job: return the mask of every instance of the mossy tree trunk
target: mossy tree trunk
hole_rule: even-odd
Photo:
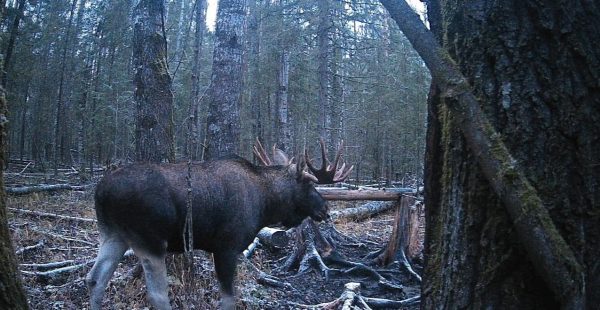
[[[134,23],[133,54],[135,69],[135,100],[137,108],[135,136],[136,160],[141,161],[161,162],[166,160],[171,162],[175,160],[174,138],[172,81],[168,71],[167,60],[167,47],[164,24],[164,0],[140,0],[134,10]]]
[[[600,213],[598,208],[600,173],[598,158],[600,151],[600,52],[593,45],[600,40],[600,8],[590,1],[574,1],[559,4],[532,1],[498,2],[481,0],[467,4],[463,1],[428,1],[432,29],[444,40],[444,45],[469,81],[486,115],[513,157],[515,165],[524,173],[537,192],[557,229],[583,268],[585,284],[585,304],[589,309],[600,303],[600,269],[597,262],[600,255]],[[451,112],[433,87],[429,110],[426,174],[427,185],[426,200],[427,210],[426,259],[422,304],[425,309],[442,308],[555,308],[565,301],[552,292],[529,259],[514,223],[482,171],[459,129],[458,116]],[[557,279],[568,282],[573,279]]]

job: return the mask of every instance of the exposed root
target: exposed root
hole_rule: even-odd
[[[385,308],[398,308],[404,306],[414,305],[420,303],[420,295],[399,301],[386,299],[365,297],[360,294],[360,283],[351,282],[344,285],[345,289],[343,293],[336,299],[330,302],[313,305],[309,305],[289,302],[288,304],[294,308],[318,310],[340,309],[343,310],[358,309],[365,310]]]
[[[268,274],[262,271],[255,266],[249,259],[243,258],[243,262],[254,272],[257,283],[262,284],[260,285],[268,286],[280,289],[287,290],[297,291],[291,284],[276,277]]]
[[[399,301],[392,300],[379,298],[364,297],[360,298],[366,303],[373,309],[388,308],[397,308],[415,305],[420,303],[420,295],[419,295]]]

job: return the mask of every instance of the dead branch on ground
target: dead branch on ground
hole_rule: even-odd
[[[401,195],[406,194],[410,194],[417,195],[417,189],[409,188],[395,188],[373,189],[363,189],[353,190],[331,187],[316,187],[317,191],[322,195],[324,199],[328,200],[349,201],[362,200],[385,201],[398,201]]]
[[[378,298],[363,297],[360,293],[361,283],[351,282],[344,285],[345,289],[343,293],[336,299],[332,301],[315,305],[310,305],[288,302],[289,305],[295,308],[319,310],[334,309],[349,310],[360,309],[365,310],[387,308],[399,308],[404,306],[414,305],[420,303],[420,295],[419,295],[400,301]]]
[[[332,220],[348,219],[357,220],[368,218],[382,212],[392,209],[396,203],[389,201],[384,202],[382,201],[372,201],[358,207],[345,209],[341,210],[331,211],[330,214]]]
[[[11,187],[6,187],[6,193],[10,195],[24,195],[33,193],[38,192],[52,192],[64,190],[84,191],[92,188],[96,185],[92,184],[82,185],[58,184],[42,184],[38,185],[31,186]]]
[[[96,219],[77,217],[61,215],[57,214],[38,211],[32,210],[13,208],[8,207],[7,210],[17,213],[23,214],[32,215],[43,217],[48,217],[68,220],[85,222],[94,223],[98,221]]]
[[[30,251],[43,247],[45,243],[44,240],[40,240],[38,243],[30,246],[23,247],[15,251],[15,253],[16,255],[23,254]]]

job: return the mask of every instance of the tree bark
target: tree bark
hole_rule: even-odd
[[[278,80],[277,103],[278,112],[277,123],[278,148],[289,154],[292,149],[291,140],[292,142],[291,131],[291,125],[289,117],[288,94],[289,68],[289,51],[284,49],[280,54],[280,58],[278,74]]]
[[[239,152],[240,134],[240,107],[242,98],[243,78],[243,54],[245,49],[246,19],[247,4],[245,0],[221,0],[219,4],[215,34],[216,39],[213,56],[213,69],[210,86],[207,95],[209,101],[207,121],[207,130],[208,158],[214,158],[229,154],[235,154]]]
[[[164,0],[141,0],[134,9],[134,27],[133,52],[135,71],[134,83],[136,87],[134,96],[137,108],[135,136],[136,140],[136,161],[145,161],[160,162],[166,160],[171,162],[175,160],[173,121],[173,95],[171,89],[171,78],[169,74],[167,63],[167,50],[164,23]]]
[[[8,113],[4,90],[0,85],[0,263],[0,301],[0,309],[28,309],[27,299],[22,287],[10,235],[8,227],[6,208],[6,202],[4,188],[4,178],[3,173],[6,160],[5,156],[6,144],[6,128],[8,123],[7,116]]]
[[[329,0],[318,0],[319,20],[317,33],[318,55],[318,80],[319,84],[318,89],[319,119],[319,132],[321,137],[327,141],[331,141],[329,128],[331,127],[330,104],[330,93],[329,88],[331,80],[330,67],[329,68],[330,54],[329,33],[331,26],[330,5]]]
[[[416,225],[410,220],[413,219],[410,208],[415,202],[414,198],[410,197],[403,197],[399,205],[396,205],[396,210],[393,230],[385,250],[374,260],[380,265],[387,266],[395,260],[399,252],[403,252],[399,255],[405,258],[412,258],[409,252],[409,246],[411,242],[416,236],[412,228]]]
[[[1,78],[0,79],[1,86],[6,89],[8,80],[7,72],[9,69],[12,61],[11,61],[16,39],[19,32],[18,30],[21,19],[25,8],[26,2],[25,0],[19,0],[16,14],[10,29],[10,33],[8,41],[4,55],[2,71],[0,71]],[[4,10],[4,4],[2,4],[1,9]]]
[[[564,308],[578,309],[598,304],[598,271],[593,262],[600,251],[600,246],[584,242],[599,237],[598,214],[592,211],[599,194],[594,188],[600,177],[600,169],[592,158],[600,151],[598,144],[592,142],[600,131],[600,127],[592,115],[599,115],[598,83],[589,79],[599,72],[598,52],[591,47],[599,38],[597,8],[589,2],[550,5],[528,2],[505,4],[487,1],[466,5],[459,1],[442,2],[441,27],[450,52],[470,81],[462,77],[447,54],[440,50],[432,37],[403,2],[382,1],[425,61],[441,91],[437,118],[442,126],[430,138],[438,135],[443,153],[428,162],[441,169],[440,188],[429,190],[439,208],[432,213],[436,220],[428,230],[427,242],[426,279],[423,290],[425,308],[454,307],[503,308],[554,308],[559,301]],[[483,112],[469,87],[469,81],[483,106]]]

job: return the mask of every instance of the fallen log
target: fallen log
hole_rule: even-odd
[[[257,235],[259,239],[261,244],[266,246],[280,248],[285,247],[289,241],[289,237],[286,231],[268,227],[264,227],[266,228],[261,229]]]
[[[317,187],[317,190],[325,200],[335,200],[348,201],[363,200],[386,201],[398,201],[403,194],[417,194],[417,189],[409,188],[387,188],[379,190],[373,189],[365,189],[351,190],[336,188]]]
[[[63,190],[67,190],[84,191],[88,189],[93,188],[94,184],[81,185],[59,184],[44,184],[40,185],[29,186],[15,187],[6,187],[6,193],[10,195],[24,195],[33,193],[38,192],[51,192]]]
[[[383,309],[395,308],[393,309],[419,304],[421,295],[419,295],[412,297],[400,301],[378,298],[374,298],[361,296],[365,303],[373,309],[380,309],[385,308]]]
[[[58,262],[40,263],[23,263],[19,264],[20,267],[24,267],[36,269],[38,271],[45,271],[51,269],[55,269],[65,267],[73,264],[76,262],[73,260],[67,260]]]
[[[42,280],[47,281],[47,280],[54,281],[61,279],[64,276],[79,271],[85,267],[90,266],[94,264],[96,259],[95,258],[73,265],[45,271],[27,271],[21,270],[22,274],[31,276],[35,276]],[[133,251],[129,248],[124,255],[124,257],[129,257],[133,255]]]
[[[269,247],[282,248],[288,244],[289,240],[289,236],[287,232],[283,230],[268,227],[264,227],[266,228],[261,229],[251,244],[243,251],[243,255],[247,258],[251,257],[255,249],[260,245],[264,245]]]
[[[330,214],[332,220],[348,219],[359,220],[374,216],[379,213],[392,209],[395,205],[397,201],[372,201],[374,202],[369,202],[359,207],[340,210],[331,211]]]
[[[96,219],[68,216],[50,213],[38,211],[24,209],[12,208],[10,207],[6,209],[8,210],[17,213],[34,215],[44,217],[49,217],[61,219],[78,221],[95,223],[97,221]]]

